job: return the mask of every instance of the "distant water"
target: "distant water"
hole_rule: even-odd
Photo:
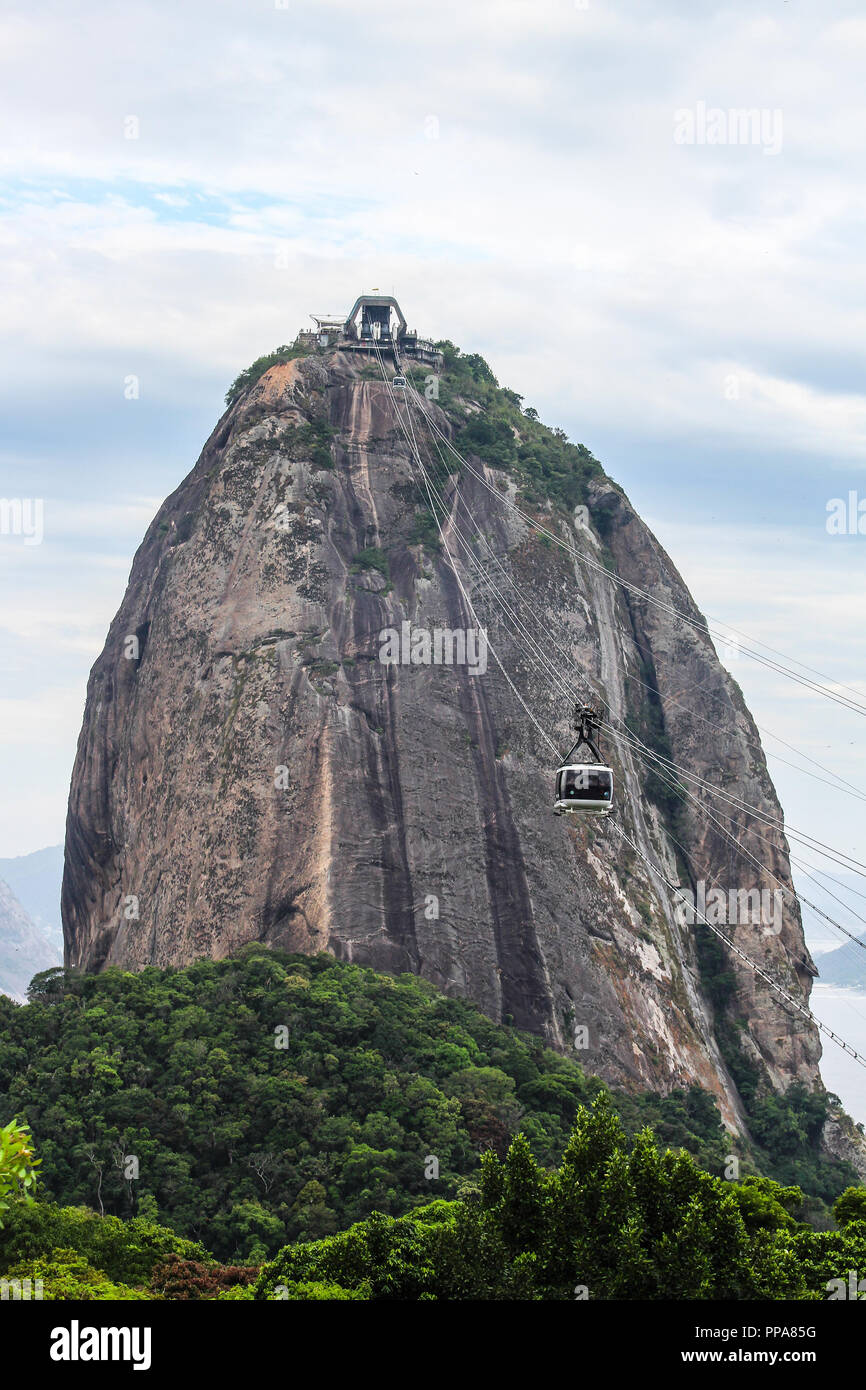
[[[816,980],[813,985],[811,1004],[814,1014],[866,1058],[866,993],[822,983]],[[857,1121],[866,1123],[866,1068],[858,1063],[830,1039],[822,1035],[823,1053],[820,1068],[822,1078],[827,1089],[840,1097],[848,1113]]]

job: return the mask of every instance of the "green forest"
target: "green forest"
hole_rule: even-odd
[[[712,1098],[698,1089],[664,1096],[613,1091],[567,1058],[413,976],[391,977],[323,956],[303,957],[250,946],[236,958],[178,969],[81,975],[60,968],[35,977],[27,1006],[0,997],[0,1174],[0,1277],[42,1279],[46,1298],[136,1298],[322,1299],[819,1298],[839,1271],[866,1266],[866,1194],[852,1170],[818,1155],[818,1121],[831,1101],[793,1094],[773,1099],[781,1145],[742,1151],[739,1182],[724,1177],[731,1147]]]

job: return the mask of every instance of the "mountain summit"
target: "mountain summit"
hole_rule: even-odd
[[[565,1050],[611,1081],[664,1092],[696,1083],[717,1096],[728,1124],[738,1126],[754,1093],[818,1087],[819,1037],[808,1018],[790,1016],[758,975],[682,912],[649,863],[695,896],[718,884],[726,896],[771,893],[775,919],[727,925],[742,949],[793,996],[807,1003],[813,974],[792,889],[782,817],[752,719],[674,565],[590,452],[545,425],[475,357],[441,342],[422,360],[392,355],[387,340],[361,350],[322,331],[257,363],[242,376],[192,472],[162,506],[135,557],[127,592],[91,675],[69,803],[63,909],[67,963],[86,968],[163,966],[228,955],[250,940],[419,975]],[[607,752],[619,800],[612,822],[552,815],[555,756],[541,732],[568,749],[572,700],[549,664],[608,704]],[[639,756],[638,742],[752,809],[744,814],[690,782],[691,800],[661,762]],[[442,508],[444,543],[417,459],[426,458]]]

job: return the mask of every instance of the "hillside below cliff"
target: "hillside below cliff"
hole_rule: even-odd
[[[442,374],[416,375],[436,431],[425,441],[455,527],[464,507],[459,584],[432,519],[392,392],[375,366],[341,352],[288,353],[237,391],[190,474],[162,506],[135,557],[126,595],[91,674],[70,796],[62,902],[67,963],[84,968],[164,966],[231,955],[249,941],[417,975],[579,1058],[587,1069],[618,1085],[660,1092],[697,1085],[714,1095],[731,1129],[793,1083],[818,1089],[819,1037],[808,1019],[790,1017],[760,978],[697,927],[685,925],[646,862],[603,822],[578,824],[552,816],[552,756],[533,721],[570,747],[570,704],[507,621],[500,595],[511,586],[531,601],[538,643],[554,633],[580,675],[626,726],[661,754],[778,823],[783,819],[751,718],[672,562],[595,458],[545,426],[494,380],[485,362],[445,344]],[[649,770],[626,739],[606,744],[616,781],[619,825],[646,858],[684,886],[715,882],[739,890],[792,887],[785,835],[754,816],[689,802]],[[795,997],[807,1002],[813,973],[795,898],[786,890],[775,928],[738,927],[741,946]],[[497,658],[480,665],[382,659],[392,635],[475,630],[468,593]],[[555,548],[501,501],[510,498],[593,562]],[[474,470],[433,449],[436,438],[455,442]],[[598,562],[649,598],[604,577]]]
[[[722,1179],[732,1145],[712,1098],[697,1087],[660,1096],[615,1089],[584,1073],[579,1061],[544,1046],[539,1038],[490,1021],[468,1000],[445,996],[421,977],[384,975],[323,955],[302,957],[253,943],[231,958],[138,975],[113,971],[87,975],[54,969],[33,982],[30,1004],[22,1008],[0,997],[0,1113],[26,1118],[39,1157],[41,1198],[89,1206],[116,1218],[160,1221],[230,1261],[259,1261],[288,1242],[318,1240],[376,1213],[398,1216],[433,1199],[455,1199],[482,1176],[478,1158],[489,1149],[504,1157],[518,1132],[527,1140],[536,1159],[550,1169],[560,1161],[581,1108],[605,1095],[632,1138],[650,1124],[660,1145],[685,1150],[729,1192],[739,1187]],[[785,1123],[768,1128],[765,1146],[738,1145],[744,1182],[756,1172],[802,1188],[802,1218],[824,1228],[834,1199],[857,1178],[847,1162],[829,1161],[820,1144],[822,1129],[841,1112],[826,1094],[795,1094],[803,1130],[794,1149]],[[116,1161],[119,1135],[128,1154],[140,1155],[141,1181],[132,1184]],[[0,1276],[16,1235],[5,1214],[0,1234]],[[50,1236],[51,1246],[69,1247],[68,1232]],[[137,1253],[153,1248],[138,1226]],[[610,1187],[601,1179],[592,1189],[597,1203]],[[22,1224],[31,1230],[36,1212],[26,1208]],[[282,1031],[285,1047],[272,1045]]]

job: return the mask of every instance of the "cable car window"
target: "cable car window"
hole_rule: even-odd
[[[564,798],[580,800],[603,800],[610,799],[612,791],[612,775],[607,769],[586,768],[568,769],[565,773]]]

